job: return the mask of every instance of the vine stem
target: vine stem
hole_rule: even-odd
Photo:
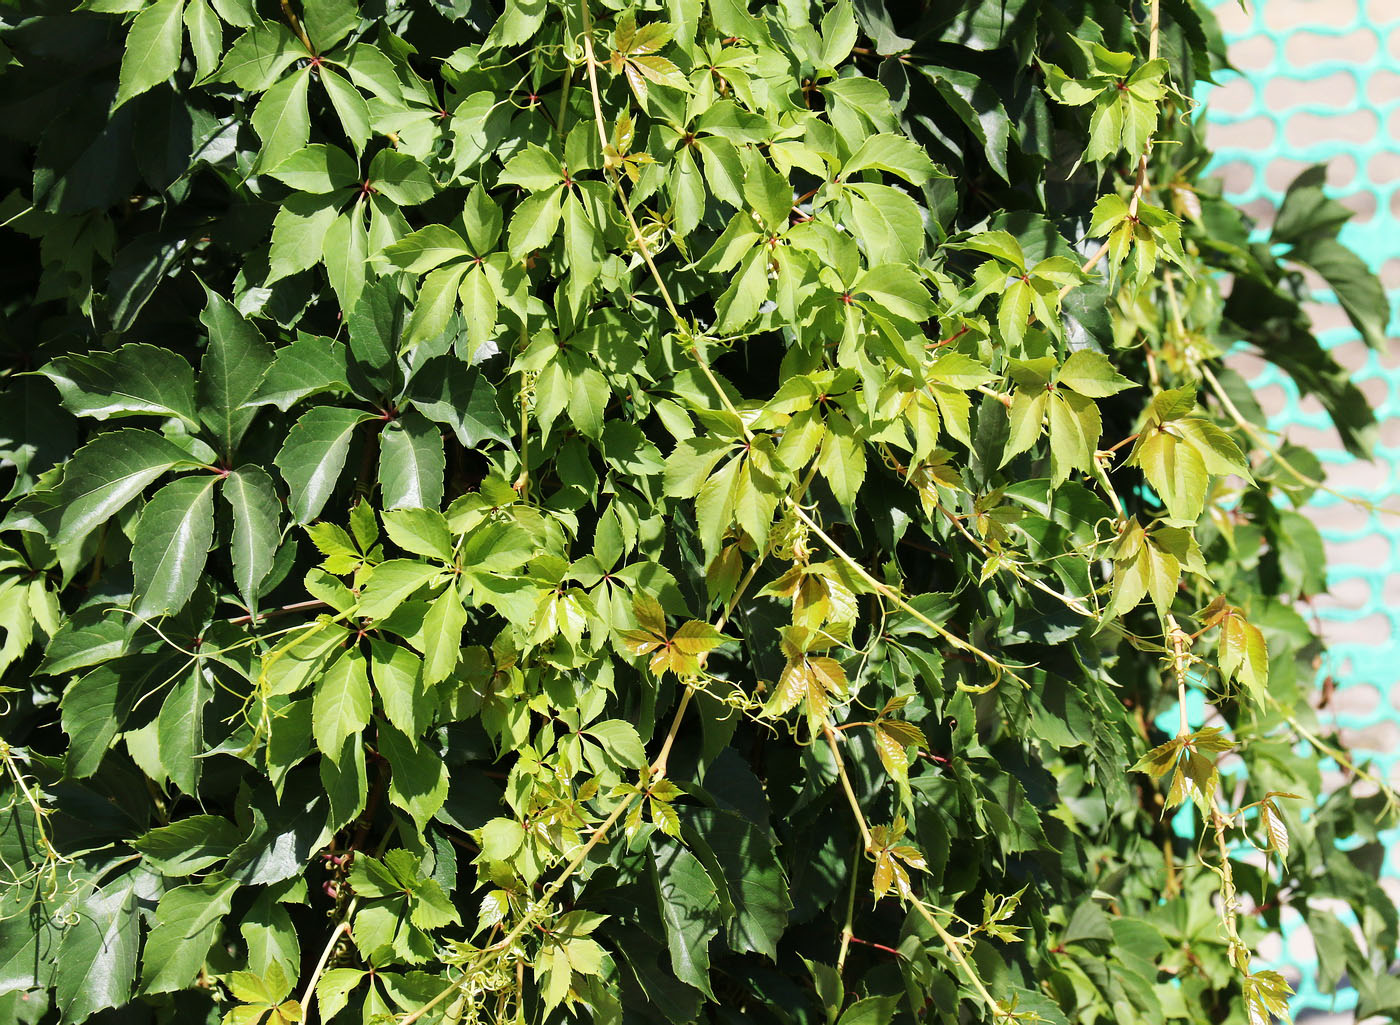
[[[1004,1014],[1000,1004],[986,988],[976,971],[962,953],[956,940],[932,915],[920,900],[915,899],[911,901],[935,931],[951,956],[967,976],[972,985],[996,1016]],[[866,852],[872,851],[873,847],[870,831],[851,784],[834,735],[829,724],[823,723],[823,731],[837,764],[841,781],[864,842]],[[847,927],[843,930],[842,959],[845,953],[850,935],[850,916],[848,911]],[[852,907],[854,900],[854,882],[853,878],[851,901]]]
[[[316,52],[303,26],[292,9],[289,0],[280,0],[280,7],[284,17],[295,34],[305,47],[309,54],[316,57]]]
[[[311,1004],[315,997],[315,988],[327,965],[342,935],[349,935],[351,928],[351,920],[359,902],[359,897],[355,896],[350,902],[342,918],[335,926],[301,995],[300,1004],[304,1015],[309,1015]]]
[[[1358,765],[1341,750],[1330,745],[1298,721],[1297,716],[1270,694],[1269,700],[1292,730],[1304,741],[1333,760],[1345,770],[1376,787],[1384,797],[1391,813],[1400,813],[1400,796],[1385,780],[1366,769]]]
[[[1208,366],[1202,364],[1199,368],[1215,396],[1232,420],[1292,476],[1300,482],[1330,495],[1344,502],[1370,512],[1392,516],[1400,515],[1400,510],[1385,507],[1369,501],[1345,494],[1327,485],[1324,481],[1312,478],[1298,470],[1267,437],[1263,431],[1246,419],[1229,397],[1222,384]]]
[[[619,197],[619,203],[630,227],[635,244],[648,268],[667,309],[680,330],[690,342],[698,365],[728,412],[737,419],[746,441],[752,442],[754,437],[718,380],[690,327],[680,313],[658,270],[649,246],[644,239],[634,215],[620,175],[610,167],[609,173]],[[583,42],[595,123],[601,145],[605,154],[609,144],[597,76],[597,62],[592,39],[593,21],[587,0],[579,0],[584,25]]]
[[[1005,665],[975,645],[958,637],[930,619],[914,607],[894,589],[875,578],[823,530],[800,505],[793,503],[794,514],[829,547],[833,554],[844,563],[877,593],[932,630],[955,648],[966,651],[983,660],[999,674],[1004,671],[1010,672]]]
[[[851,942],[884,952],[903,959],[904,955],[896,948],[887,945],[857,937],[853,935],[849,937]]]
[[[1187,711],[1186,694],[1187,658],[1185,647],[1188,640],[1187,636],[1172,616],[1168,615],[1167,622],[1171,640],[1173,668],[1177,690],[1179,710],[1179,737],[1186,738],[1191,735]]]
[[[865,851],[870,851],[873,847],[872,837],[868,824],[855,794],[837,743],[836,737],[830,725],[824,722],[822,726],[822,730],[837,766],[840,780],[860,831]]]
[[[1149,137],[1139,158],[1134,186],[1129,202],[1128,217],[1130,221],[1135,219],[1143,196],[1147,189],[1147,177],[1149,156],[1155,140]],[[1160,0],[1149,0],[1150,17],[1148,62],[1158,59],[1160,31]],[[1081,273],[1087,274],[1093,270],[1110,249],[1110,241],[1106,239],[1081,266]],[[1072,283],[1062,287],[1058,295],[1061,300],[1076,286]]]
[[[839,975],[843,969],[848,953],[850,944],[855,938],[853,934],[853,917],[856,891],[862,852],[859,848],[854,854],[851,869],[851,873],[845,919],[842,932],[836,968]]]
[[[590,853],[629,809],[632,803],[640,794],[634,792],[626,796],[592,834],[538,901],[537,906],[546,907],[568,879],[580,868]],[[649,776],[657,778],[665,777],[670,755],[682,721],[695,692],[686,686],[659,753],[649,768]],[[716,629],[721,631],[755,577],[763,559],[756,559],[740,582],[717,622]],[[463,980],[458,980],[442,990],[427,1003],[400,1021],[399,1025],[412,1025],[435,1007],[458,991]],[[534,924],[532,916],[527,915],[504,937],[487,950],[499,957]],[[815,465],[791,497],[799,501],[815,474]]]
[[[921,901],[916,899],[910,901],[939,937],[951,956],[971,982],[973,987],[992,1012],[994,1018],[1005,1016],[1006,1011],[987,989],[980,977],[962,952],[957,940],[949,933]]]
[[[1220,867],[1215,870],[1221,881],[1221,899],[1220,916],[1228,938],[1230,959],[1245,976],[1249,976],[1252,953],[1248,945],[1239,937],[1237,916],[1238,899],[1225,832],[1235,816],[1226,816],[1221,810],[1217,794],[1211,793],[1210,818],[1221,862]]]
[[[329,607],[325,601],[318,599],[310,599],[259,612],[256,617],[251,613],[230,619],[225,622],[231,625],[242,625],[273,616],[323,607]]]

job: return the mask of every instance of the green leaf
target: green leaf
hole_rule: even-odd
[[[463,366],[459,360],[440,358],[428,362],[409,385],[409,395],[417,411],[435,422],[449,427],[456,435],[459,442],[466,448],[478,448],[491,439],[504,444],[510,442],[511,436],[497,403],[495,387],[479,371]]]
[[[98,352],[63,357],[50,361],[39,371],[58,388],[65,408],[76,415],[100,420],[133,415],[151,415],[180,418],[193,427],[197,424],[194,375],[189,363],[171,350],[143,343],[129,343],[111,352]]]
[[[1384,348],[1386,329],[1390,316],[1390,300],[1380,280],[1356,253],[1334,239],[1310,237],[1296,244],[1287,255],[1288,259],[1309,267],[1323,278],[1332,289],[1351,322],[1368,346],[1379,351]]]
[[[322,65],[320,78],[347,138],[358,155],[362,154],[365,146],[371,136],[369,107],[362,95],[347,79],[328,67]]]
[[[209,951],[223,924],[221,918],[229,912],[232,898],[239,885],[236,881],[217,877],[167,890],[157,907],[155,924],[147,937],[142,954],[142,992],[150,994],[172,992],[189,986],[203,967]]]
[[[675,977],[714,999],[709,976],[710,965],[709,944],[721,927],[720,903],[715,886],[699,860],[682,846],[663,844],[648,852],[648,861]]]
[[[1129,380],[1117,372],[1104,354],[1082,349],[1071,353],[1060,369],[1056,383],[1070,388],[1084,396],[1098,398],[1110,396],[1133,386]]]
[[[272,568],[274,556],[280,541],[280,505],[271,477],[261,468],[250,464],[240,467],[228,475],[223,484],[222,494],[233,513],[231,555],[235,582],[244,601],[250,609],[256,609],[262,585]]]
[[[348,353],[344,344],[324,336],[300,334],[294,342],[277,350],[273,364],[264,377],[255,396],[247,404],[251,406],[270,404],[285,412],[301,400],[326,391],[347,391],[349,387],[347,376]]]
[[[321,144],[312,144],[297,151],[267,171],[270,176],[299,191],[315,194],[324,194],[359,185],[359,176],[355,161],[340,148]]]
[[[318,749],[332,761],[339,760],[346,737],[363,730],[369,724],[372,708],[368,672],[365,657],[355,650],[348,650],[332,663],[317,683],[312,704],[312,732]]]
[[[756,952],[775,960],[777,956],[777,943],[787,929],[792,906],[785,873],[767,830],[733,812],[704,808],[688,812],[684,818],[687,838],[692,834],[712,852],[722,873],[721,883],[734,910],[726,925],[726,940],[731,950]]]
[[[1220,621],[1219,666],[1222,677],[1239,681],[1252,700],[1262,704],[1267,692],[1269,669],[1267,644],[1261,631],[1236,611],[1226,614]]]
[[[1149,483],[1161,498],[1172,518],[1184,522],[1193,522],[1201,515],[1208,481],[1205,463],[1195,447],[1162,430],[1152,429],[1151,433],[1141,440],[1129,460],[1131,464],[1140,466]]]
[[[978,141],[990,167],[1005,181],[1010,181],[1007,157],[1010,137],[1011,121],[996,90],[990,80],[963,70],[914,62],[912,66],[929,79],[938,93]]]
[[[374,189],[398,205],[414,205],[426,202],[433,197],[437,190],[436,184],[427,168],[412,156],[393,149],[379,150],[369,165],[368,177]]]
[[[363,214],[364,201],[362,196],[352,209],[336,218],[326,230],[323,256],[329,280],[344,310],[353,309],[365,285],[369,241]]]
[[[306,145],[310,127],[307,100],[310,71],[305,68],[279,81],[266,91],[254,110],[250,121],[264,144],[258,158],[258,167],[265,169],[277,166]]]
[[[264,284],[268,286],[284,278],[315,266],[323,257],[325,235],[338,214],[334,200],[308,193],[298,193],[287,197],[274,219],[268,260],[269,272]]]
[[[873,996],[856,1000],[843,1012],[836,1025],[887,1025],[892,1021],[899,998],[892,996]]]
[[[314,46],[324,54],[360,26],[361,20],[355,0],[314,0],[303,7],[304,25]]]
[[[786,223],[788,213],[793,203],[794,195],[791,185],[785,177],[774,170],[764,160],[754,160],[749,166],[743,189],[744,197],[747,203],[763,220],[769,227],[776,228]]]
[[[217,71],[223,48],[222,29],[219,20],[205,0],[187,0],[184,11],[184,21],[196,63],[196,79],[206,79]]]
[[[117,94],[113,102],[114,109],[134,97],[165,81],[177,70],[181,53],[183,0],[157,0],[137,15],[128,34],[122,57]]]
[[[209,344],[201,364],[198,388],[201,420],[219,442],[220,452],[230,457],[256,415],[256,410],[244,406],[253,397],[274,361],[272,349],[255,326],[240,315],[234,307],[205,286],[206,306],[200,318],[209,333]]]
[[[381,488],[381,500],[385,509],[418,508],[440,508],[444,491],[445,453],[440,429],[416,411],[407,411],[384,429],[380,438],[379,480]]]
[[[448,792],[448,768],[436,750],[427,743],[408,736],[388,724],[378,730],[379,750],[388,759],[391,769],[390,784],[388,794],[391,804],[407,812],[421,833],[446,800]]]
[[[437,268],[428,273],[421,284],[411,318],[405,334],[405,344],[410,347],[437,338],[446,330],[457,305],[459,286],[469,267],[468,263],[460,262]]]
[[[462,304],[462,316],[466,323],[468,338],[473,353],[480,352],[495,333],[498,320],[498,299],[487,272],[477,266],[470,269],[461,283],[458,293]]]
[[[822,20],[821,27],[822,46],[820,60],[825,67],[835,68],[848,57],[858,38],[858,28],[849,0],[838,0],[837,4],[827,11]]]
[[[289,508],[296,523],[308,523],[317,518],[334,489],[342,472],[354,429],[371,417],[367,414],[356,410],[323,405],[313,409],[301,417],[292,428],[275,462],[290,490]]]
[[[817,456],[817,466],[831,488],[833,494],[844,507],[852,508],[866,473],[866,459],[863,443],[855,436],[850,422],[843,417],[832,417]]]
[[[356,731],[346,738],[337,757],[319,759],[318,775],[327,797],[329,812],[326,825],[327,830],[340,830],[355,821],[366,808],[369,785],[363,737]]]
[[[98,1011],[124,1005],[130,1000],[135,979],[139,929],[137,874],[129,872],[88,893],[74,910],[75,922],[64,932],[57,956],[61,969],[57,974],[55,1001],[64,1022],[81,1023]]]
[[[224,860],[243,838],[234,824],[219,816],[204,814],[189,816],[146,832],[130,844],[142,853],[147,863],[165,875],[173,877],[188,876],[213,866]]]
[[[909,268],[891,264],[886,264],[870,268],[852,286],[851,293],[867,295],[891,313],[912,321],[920,322],[933,315],[932,301],[918,274]]]
[[[434,224],[409,234],[383,250],[381,255],[395,266],[414,274],[423,274],[450,260],[472,256],[471,251],[458,233],[447,226]]]
[[[454,587],[449,587],[430,606],[423,622],[424,679],[428,685],[434,685],[446,679],[456,666],[461,656],[463,630],[467,622],[466,611]]]
[[[446,519],[437,509],[408,508],[384,512],[383,517],[384,529],[391,541],[408,552],[450,563],[454,557],[454,545]]]
[[[481,840],[483,854],[488,858],[498,861],[508,860],[516,853],[524,839],[524,829],[516,820],[504,818],[494,818],[482,828]]]
[[[559,186],[548,191],[532,193],[519,204],[510,222],[509,237],[509,248],[512,258],[521,259],[530,252],[544,247],[552,240],[559,227],[563,187]]]
[[[377,565],[361,590],[359,607],[360,615],[370,619],[382,619],[390,615],[413,593],[438,577],[442,571],[440,567],[408,559],[392,559]]]
[[[423,661],[408,649],[377,639],[371,639],[371,672],[374,688],[379,697],[386,716],[393,725],[408,735],[416,736],[432,725],[435,701],[423,684]]]
[[[227,82],[249,92],[266,92],[276,83],[286,69],[298,59],[309,55],[280,21],[262,22],[255,17],[251,28],[237,39],[224,58],[216,77],[216,81]]]
[[[904,178],[915,185],[920,185],[936,174],[936,167],[918,144],[903,136],[883,133],[870,136],[851,156],[842,169],[843,176],[849,177],[859,171],[874,169],[890,172]]]
[[[67,771],[72,777],[81,779],[92,775],[99,767],[113,739],[122,726],[134,700],[131,683],[123,678],[122,670],[127,668],[120,663],[109,662],[80,677],[67,686],[61,702],[61,724],[70,741],[66,756]]]
[[[571,420],[585,436],[596,439],[601,437],[605,410],[612,394],[607,381],[600,372],[591,367],[585,367],[571,375],[569,403],[566,408]]]
[[[1006,342],[1015,347],[1019,347],[1024,339],[1031,314],[1034,292],[1033,288],[1026,280],[1016,280],[1009,285],[1002,294],[997,313],[997,326]]]
[[[160,762],[173,783],[188,795],[197,796],[203,762],[199,759],[204,752],[204,735],[203,724],[204,708],[213,697],[213,684],[205,679],[203,665],[197,666],[176,683],[162,704],[157,720],[157,740]]]
[[[164,486],[145,507],[138,522],[132,552],[135,612],[142,617],[160,616],[181,610],[193,593],[203,574],[213,534],[213,493],[219,478],[213,474],[182,477]]]
[[[500,185],[517,185],[534,193],[555,187],[564,180],[563,168],[558,158],[541,147],[532,143],[527,145],[506,164],[498,179]]]

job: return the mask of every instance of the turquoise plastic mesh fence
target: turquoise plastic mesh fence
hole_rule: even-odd
[[[1341,238],[1386,279],[1391,300],[1391,354],[1365,353],[1350,326],[1331,326],[1319,333],[1324,345],[1337,351],[1377,409],[1383,428],[1373,465],[1357,464],[1336,444],[1326,444],[1327,418],[1318,406],[1301,402],[1296,389],[1280,374],[1260,370],[1251,380],[1267,398],[1273,426],[1315,449],[1338,491],[1381,504],[1400,506],[1400,325],[1395,317],[1400,287],[1400,0],[1257,0],[1245,14],[1234,0],[1215,0],[1234,61],[1243,68],[1246,81],[1206,93],[1211,139],[1229,195],[1260,217],[1261,236],[1296,169],[1321,161],[1335,165],[1333,194],[1363,213],[1346,227]],[[1329,587],[1335,597],[1317,608],[1330,640],[1330,657],[1322,671],[1337,680],[1339,691],[1329,712],[1392,782],[1400,783],[1400,517],[1360,511],[1334,496],[1322,494],[1310,506],[1329,548]],[[1322,995],[1315,986],[1316,960],[1298,914],[1285,912],[1286,941],[1276,963],[1296,984],[1295,1013],[1351,1010],[1355,994]],[[1387,873],[1400,883],[1400,831],[1391,831]],[[1321,310],[1324,324],[1346,324],[1335,310]],[[1317,303],[1336,305],[1330,291],[1317,292]]]

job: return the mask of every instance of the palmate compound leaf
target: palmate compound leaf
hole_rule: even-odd
[[[1185,736],[1175,737],[1144,754],[1129,771],[1147,772],[1157,780],[1171,772],[1171,779],[1163,808],[1163,813],[1188,799],[1196,801],[1203,809],[1208,808],[1215,792],[1218,776],[1216,761],[1212,756],[1231,749],[1234,745],[1219,727],[1207,727]]]
[[[827,655],[815,654],[809,646],[817,639],[803,627],[788,627],[783,629],[782,649],[787,659],[772,696],[764,707],[764,714],[777,717],[801,704],[812,732],[818,733],[829,717],[834,703],[848,697],[848,685],[845,671],[840,662]]]
[[[1252,480],[1248,464],[1238,446],[1223,430],[1201,417],[1190,415],[1195,405],[1195,391],[1189,387],[1157,393],[1126,462],[1140,468],[1167,508],[1169,515],[1181,524],[1195,523],[1203,508],[1210,475],[1234,474],[1246,480]]]
[[[697,620],[687,621],[668,636],[663,611],[656,599],[639,591],[633,600],[633,610],[640,629],[620,632],[619,637],[624,651],[636,657],[649,656],[648,669],[659,678],[669,672],[679,677],[695,676],[700,672],[703,657],[725,642],[725,637],[710,624]]]
[[[1135,521],[1128,524],[1112,548],[1115,571],[1112,600],[1109,606],[1110,613],[1116,615],[1133,608],[1146,596],[1150,596],[1159,614],[1166,617],[1179,585],[1182,571],[1203,574],[1206,569],[1198,544],[1190,532],[1180,527],[1158,526],[1147,532]]]
[[[923,871],[928,867],[926,861],[919,849],[903,841],[908,826],[902,817],[896,816],[891,826],[879,825],[870,828],[871,852],[876,860],[872,878],[872,890],[875,900],[880,901],[892,888],[902,900],[911,899],[914,895],[908,869]]]
[[[1271,1025],[1275,1018],[1290,1021],[1289,999],[1293,991],[1281,974],[1271,970],[1251,973],[1244,980],[1244,998],[1248,1025]]]

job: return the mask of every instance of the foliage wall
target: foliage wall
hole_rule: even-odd
[[[1351,450],[1364,454],[1375,426],[1362,396],[1317,342],[1300,307],[1306,268],[1328,281],[1366,341],[1379,345],[1386,307],[1378,281],[1335,237],[1349,213],[1323,193],[1320,168],[1295,182],[1266,243],[1202,172],[1208,158],[1189,96],[1226,62],[1213,17],[1194,0],[929,3],[555,0],[154,0],[0,4],[0,223],[4,223],[0,665],[4,702],[0,834],[0,1019],[27,1022],[965,1022],[1251,1022],[1286,1016],[1287,984],[1254,951],[1290,908],[1319,938],[1321,986],[1355,985],[1362,1014],[1400,1014],[1396,909],[1378,885],[1377,825],[1400,800],[1319,727],[1311,708],[1320,644],[1298,601],[1324,587],[1322,542],[1297,508],[1324,484],[1313,454],[1278,442],[1223,352],[1242,343],[1322,402]],[[1340,766],[1345,784],[1323,795],[1322,764]]]

